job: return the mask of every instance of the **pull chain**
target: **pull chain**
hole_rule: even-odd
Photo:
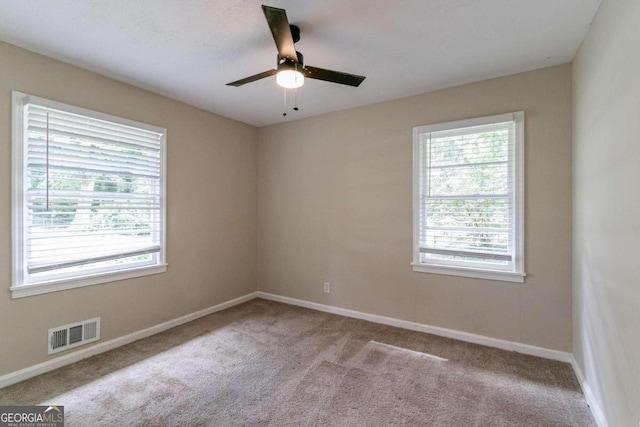
[[[286,109],[286,88],[283,88],[284,97],[283,98],[283,117],[285,117],[287,116]]]
[[[285,117],[287,116],[286,110],[287,108],[287,89],[283,87],[283,111],[282,116]],[[295,111],[299,111],[299,109],[297,105],[297,88],[294,88],[294,103],[293,110]]]

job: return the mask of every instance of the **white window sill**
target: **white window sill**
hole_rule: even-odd
[[[166,272],[167,264],[146,266],[128,270],[126,271],[108,272],[71,279],[64,279],[34,284],[28,284],[10,287],[11,295],[13,299],[76,288],[138,277]]]
[[[472,269],[468,268],[444,266],[436,266],[412,263],[414,273],[415,272],[439,274],[484,279],[503,281],[522,283],[524,282],[525,273],[519,273],[491,270]]]

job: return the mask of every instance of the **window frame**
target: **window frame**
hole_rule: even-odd
[[[523,111],[509,113],[414,127],[413,132],[413,253],[412,268],[414,272],[428,273],[523,283],[526,276],[524,262],[524,235],[525,231],[524,216],[524,122],[525,116]],[[513,145],[509,150],[513,152],[514,181],[512,189],[514,191],[513,214],[514,227],[513,232],[513,253],[514,261],[512,270],[493,269],[470,262],[468,266],[442,264],[435,262],[421,262],[420,249],[420,162],[419,150],[420,135],[427,133],[460,129],[469,127],[508,122],[513,120],[515,127]]]
[[[12,90],[12,177],[12,279],[10,289],[12,298],[18,298],[127,279],[166,272],[166,147],[167,129],[108,114],[39,97]],[[120,269],[107,269],[87,274],[57,277],[37,283],[25,283],[25,270],[26,272],[24,217],[26,210],[24,205],[25,199],[25,187],[24,174],[26,169],[25,121],[24,106],[29,103],[118,124],[160,133],[159,168],[160,231],[159,240],[160,249],[154,264]]]

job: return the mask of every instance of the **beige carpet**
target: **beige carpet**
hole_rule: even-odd
[[[574,374],[567,364],[461,342],[258,299],[200,319],[157,335],[0,390],[0,405],[49,404],[65,405],[66,426],[285,426],[289,425],[378,426],[595,426]]]

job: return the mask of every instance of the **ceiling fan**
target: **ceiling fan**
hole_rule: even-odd
[[[274,39],[277,49],[277,68],[267,71],[226,84],[237,87],[268,77],[275,75],[277,83],[284,88],[297,88],[303,86],[305,77],[320,80],[356,87],[361,84],[366,77],[352,74],[305,65],[302,53],[296,51],[294,44],[300,40],[300,28],[289,24],[285,10],[262,5],[262,9]]]

